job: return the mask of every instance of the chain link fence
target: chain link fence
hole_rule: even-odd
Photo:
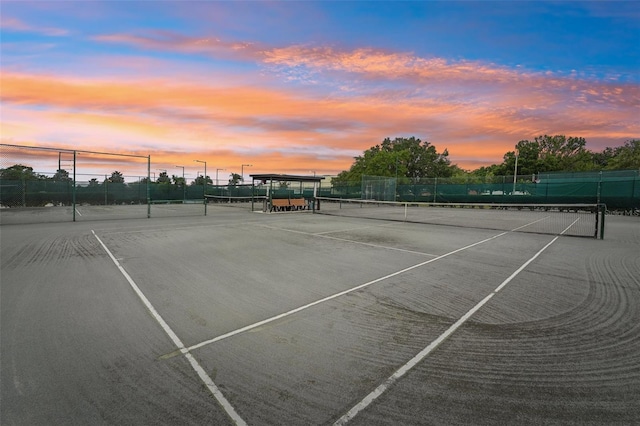
[[[625,170],[623,171],[608,171],[561,173],[547,173],[535,175],[507,176],[461,176],[446,178],[399,179],[395,187],[395,193],[390,195],[385,191],[373,191],[372,179],[368,176],[359,181],[347,182],[332,182],[331,186],[321,188],[319,196],[349,199],[372,199],[407,202],[460,203],[504,203],[527,204],[605,204],[610,212],[634,215],[640,214],[640,170]],[[392,181],[392,178],[381,178],[378,182]]]
[[[150,157],[134,155],[39,147],[0,144],[0,209],[17,209],[52,208],[50,217],[59,216],[61,220],[76,219],[80,214],[78,206],[138,205],[148,207],[136,209],[139,216],[149,216],[149,177]]]

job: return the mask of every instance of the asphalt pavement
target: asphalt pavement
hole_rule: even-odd
[[[206,216],[147,218],[1,225],[0,315],[1,347],[0,423],[6,425],[98,424],[363,424],[640,424],[640,221],[634,217],[607,217],[605,240],[322,216],[309,213],[264,214],[214,206]]]

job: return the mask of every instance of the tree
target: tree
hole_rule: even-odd
[[[594,167],[597,170],[607,169],[608,165],[611,160],[615,155],[613,148],[607,147],[601,152],[597,152],[592,155]]]
[[[52,178],[53,180],[58,181],[72,181],[71,177],[69,176],[69,172],[63,169],[58,169]]]
[[[343,171],[334,180],[339,182],[356,181],[361,180],[362,175],[397,177],[400,183],[422,178],[435,177],[450,177],[458,168],[450,164],[446,148],[441,154],[437,152],[436,147],[427,142],[414,137],[409,138],[397,138],[393,140],[385,138],[382,143],[368,149],[360,156],[354,158],[354,163],[348,171]]]
[[[230,186],[234,186],[238,185],[238,183],[242,181],[242,176],[236,173],[231,173],[233,174],[230,174],[229,184]]]
[[[172,178],[174,185],[178,186],[182,186],[185,185],[185,178],[176,175],[172,175]]]
[[[206,181],[204,176],[200,175],[193,181],[191,185],[203,186],[205,184],[205,180],[208,185],[209,185],[213,183],[212,179],[208,176],[206,176]]]
[[[123,184],[125,183],[124,176],[119,171],[115,171],[110,175],[112,176],[106,180],[110,183],[119,183]]]
[[[553,136],[544,135],[535,138],[534,142],[538,144],[539,149],[538,166],[540,171],[582,171],[592,169],[593,167],[592,155],[585,147],[587,141],[581,137],[566,137],[563,135],[557,135]]]
[[[612,154],[604,166],[604,169],[609,170],[640,169],[640,140],[629,140],[625,142],[623,146],[612,148],[606,148],[605,151]]]
[[[26,166],[20,164],[16,164],[5,169],[0,169],[0,178],[6,180],[34,180],[43,179],[46,177],[39,175],[35,174],[32,167]]]
[[[170,184],[171,182],[171,177],[170,179],[166,171],[162,171],[164,172],[161,172],[156,181],[157,183]]]
[[[518,159],[517,175],[533,175],[541,172],[564,171],[587,171],[595,168],[594,155],[585,148],[586,140],[580,137],[567,137],[563,135],[545,136],[536,137],[533,141],[522,140],[517,143],[514,151],[510,151],[504,154],[502,163],[491,170],[495,175],[512,176],[515,170],[516,154]]]
[[[97,179],[95,178],[93,178],[89,180],[88,185],[90,187],[98,187],[99,185],[99,183]]]
[[[500,170],[500,166],[495,164],[488,166],[483,166],[477,169],[470,171],[469,174],[474,177],[484,178],[485,182],[489,178],[501,175]]]

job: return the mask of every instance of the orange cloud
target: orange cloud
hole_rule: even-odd
[[[429,141],[441,151],[448,148],[452,162],[466,168],[500,162],[504,153],[522,139],[529,139],[543,133],[590,137],[594,136],[605,142],[628,138],[639,131],[634,108],[638,90],[636,86],[594,84],[587,91],[585,82],[554,78],[547,80],[553,90],[546,90],[543,76],[519,75],[511,71],[478,67],[478,81],[474,80],[473,64],[459,64],[448,68],[444,61],[433,61],[431,71],[419,69],[429,64],[419,60],[411,61],[405,54],[365,57],[367,52],[338,56],[333,63],[326,49],[306,59],[307,63],[351,72],[368,73],[391,81],[396,76],[422,83],[404,86],[399,90],[384,88],[351,92],[342,90],[319,94],[314,87],[298,86],[287,88],[251,85],[221,79],[219,83],[166,77],[123,77],[116,79],[87,79],[8,72],[2,74],[3,140],[82,147],[103,151],[119,150],[151,153],[158,168],[168,168],[197,159],[210,160],[216,168],[237,169],[244,163],[254,164],[252,172],[301,172],[312,169],[322,174],[334,174],[349,167],[353,157],[387,137],[416,136]],[[293,63],[295,56],[286,50],[275,57],[278,63]],[[458,81],[463,89],[438,88],[442,83],[454,87]],[[472,90],[475,84],[480,87],[486,81],[489,89]],[[467,87],[472,96],[464,97]]]

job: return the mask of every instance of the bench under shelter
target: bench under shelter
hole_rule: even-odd
[[[263,211],[268,212],[292,211],[305,210],[315,210],[317,192],[324,177],[313,175],[309,176],[303,175],[273,174],[251,174],[252,181],[253,193],[263,195]]]

